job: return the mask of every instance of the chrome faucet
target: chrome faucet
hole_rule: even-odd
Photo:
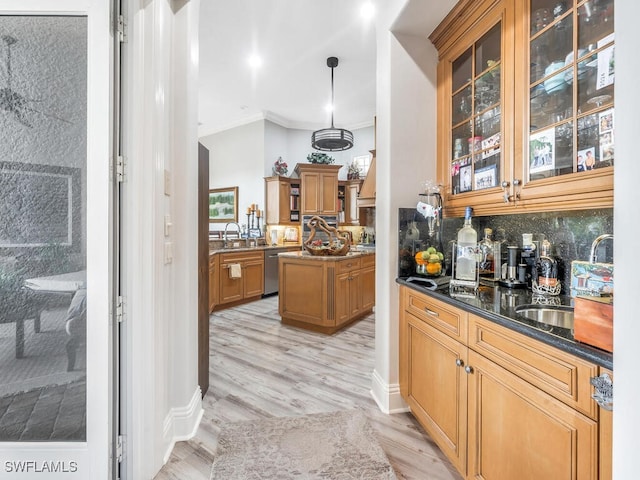
[[[227,245],[228,238],[227,235],[227,230],[230,224],[231,225],[235,225],[237,228],[239,238],[241,234],[241,229],[240,225],[236,222],[230,222],[225,225],[225,227],[223,237],[225,248]]]
[[[603,241],[607,239],[609,239],[613,240],[613,235],[611,234],[603,234],[599,236],[592,242],[591,248],[590,255],[589,259],[590,263],[596,263],[597,259],[596,251],[599,244]]]

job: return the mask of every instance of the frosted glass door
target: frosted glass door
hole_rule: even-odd
[[[109,99],[109,8],[98,4],[97,0],[48,2],[5,1],[0,8],[0,454],[0,478],[107,478],[109,449],[109,261]]]

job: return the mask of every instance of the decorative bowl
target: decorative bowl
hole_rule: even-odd
[[[310,234],[308,239],[303,244],[304,249],[310,254],[316,256],[344,256],[350,251],[350,241],[349,237],[345,232],[341,232],[337,229],[328,225],[324,219],[318,216],[312,216],[307,223],[310,230]],[[320,230],[328,234],[330,240],[325,243],[315,239],[316,229]]]

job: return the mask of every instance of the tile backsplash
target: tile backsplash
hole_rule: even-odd
[[[522,233],[532,233],[534,241],[545,238],[551,242],[553,256],[558,260],[559,270],[559,277],[562,283],[563,293],[569,293],[571,262],[575,260],[588,261],[592,244],[595,238],[602,234],[613,233],[613,209],[599,209],[595,210],[584,210],[473,217],[472,224],[478,235],[478,241],[484,237],[484,229],[488,227],[493,229],[493,240],[505,240],[506,245],[522,246]],[[412,254],[433,244],[441,247],[447,256],[446,267],[450,271],[450,251],[449,242],[455,239],[458,231],[463,225],[463,218],[444,218],[442,225],[442,234],[439,240],[437,234],[429,238],[427,221],[413,208],[400,208],[399,213],[399,246],[404,252],[404,257],[408,259],[407,250]],[[598,248],[598,262],[613,263],[613,241],[603,241]],[[420,234],[419,240],[408,241],[407,231],[411,222],[415,222]],[[407,261],[399,261],[399,276],[407,276],[413,273]]]

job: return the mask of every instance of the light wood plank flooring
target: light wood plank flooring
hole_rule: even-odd
[[[411,415],[407,413],[388,415],[381,412],[370,395],[371,377],[374,366],[374,314],[331,336],[280,325],[276,296],[218,312],[210,316],[210,388],[203,401],[204,416],[196,436],[189,441],[176,444],[170,459],[154,479],[159,480],[179,479],[208,480],[220,429],[227,423],[261,418],[292,416],[357,408],[365,411],[399,479],[440,480],[461,478]]]

